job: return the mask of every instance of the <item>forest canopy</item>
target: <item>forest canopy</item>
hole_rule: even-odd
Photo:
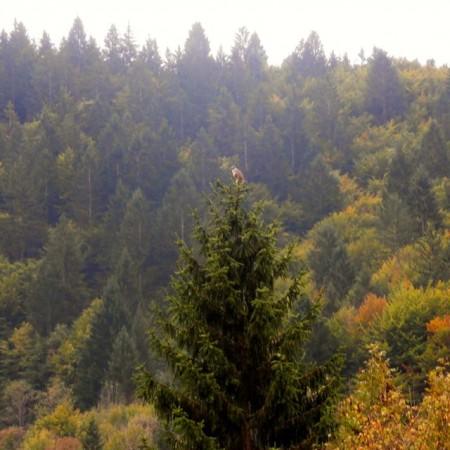
[[[429,432],[428,448],[440,448],[450,413],[444,399],[449,388],[446,362],[450,354],[450,69],[394,57],[376,47],[370,56],[351,63],[346,55],[326,54],[316,32],[303,39],[279,66],[270,65],[260,37],[244,28],[237,31],[231,51],[212,54],[206,33],[199,22],[193,25],[182,48],[161,56],[155,39],[138,46],[129,27],[123,34],[112,25],[101,45],[88,35],[79,17],[58,46],[46,32],[37,42],[31,39],[21,21],[0,34],[0,447],[30,450],[44,448],[92,448],[123,449],[128,435],[131,448],[157,444],[160,429],[152,406],[137,405],[133,375],[138,364],[159,377],[169,379],[164,361],[158,359],[148,345],[147,332],[154,329],[154,306],[163,307],[178,257],[177,239],[193,246],[194,209],[203,221],[207,196],[216,180],[232,184],[231,167],[240,167],[250,188],[247,202],[259,205],[264,223],[278,222],[277,246],[292,245],[291,275],[304,271],[305,293],[321,310],[304,355],[309,364],[321,364],[338,354],[344,356],[342,394],[349,397],[336,407],[334,429],[328,448],[395,448],[409,448],[413,434]],[[390,428],[385,444],[378,442],[371,423],[349,406],[353,403],[384,427],[383,407],[394,417],[406,410],[408,417],[403,429]]]

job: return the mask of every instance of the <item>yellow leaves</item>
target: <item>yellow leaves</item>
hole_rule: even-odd
[[[81,450],[80,440],[83,435],[86,423],[93,418],[97,422],[103,443],[103,450],[113,450],[136,449],[141,445],[144,437],[150,445],[153,435],[158,425],[152,406],[138,404],[122,405],[115,405],[82,414],[67,401],[63,401],[49,414],[37,420],[27,433],[21,450]]]
[[[59,154],[56,160],[57,177],[58,185],[60,189],[60,194],[63,199],[66,200],[70,197],[75,177],[75,173],[76,169],[75,164],[75,151],[69,146],[63,153]]]
[[[45,428],[52,432],[58,436],[75,436],[80,425],[81,416],[79,411],[72,406],[71,401],[65,400],[55,408],[55,410],[50,414],[38,420],[35,426],[39,429]]]
[[[409,405],[400,391],[393,383],[393,375],[382,354],[379,350],[373,349],[371,358],[364,369],[359,373],[354,391],[351,395],[342,401],[337,410],[338,427],[334,439],[325,445],[325,449],[340,449],[351,450],[370,449],[389,450],[393,449],[412,450],[434,450],[439,449],[446,450],[450,449],[450,373],[446,373],[445,368],[439,368],[429,373],[429,386],[421,404],[417,406]]]
[[[21,447],[24,450],[44,450],[51,449],[55,442],[55,438],[49,430],[43,429],[35,432],[31,434],[29,433],[27,434],[23,443]]]
[[[129,448],[138,448],[142,441],[142,438],[146,438],[151,444],[153,434],[158,426],[156,416],[152,407],[148,405],[132,404],[127,406],[123,405],[114,405],[99,411],[96,415],[96,419],[98,423],[104,443],[103,450],[121,450]]]
[[[15,329],[10,339],[13,344],[16,351],[21,352],[26,350],[30,345],[33,341],[34,334],[34,330],[31,324],[27,322],[23,322],[19,327]]]
[[[71,171],[73,167],[73,165],[75,158],[75,154],[74,150],[70,147],[68,147],[64,152],[58,155],[56,163],[57,163],[57,168],[62,171]]]
[[[61,445],[61,438],[68,437],[75,438],[67,440],[71,446],[66,449],[77,449],[75,439],[81,424],[81,415],[79,411],[73,408],[72,404],[66,400],[57,406],[52,413],[37,420],[34,425],[30,428],[25,437],[24,443],[22,444],[23,450],[44,450],[57,448],[62,449]]]
[[[416,250],[411,246],[405,246],[395,255],[385,261],[377,272],[372,275],[371,281],[371,285],[379,290],[387,293],[403,286],[411,286],[411,279],[414,275],[413,264],[417,256]]]
[[[184,146],[179,150],[178,157],[178,159],[180,163],[184,164],[189,162],[192,158],[192,150],[190,147]]]
[[[353,143],[354,148],[357,153],[372,153],[390,148],[402,139],[402,133],[401,124],[391,121],[384,125],[376,127],[370,127],[369,129],[365,129],[360,135],[356,137]]]
[[[51,357],[51,362],[56,372],[60,374],[67,374],[71,369],[75,361],[77,350],[83,346],[85,341],[89,338],[91,332],[92,322],[103,306],[103,300],[99,299],[94,299],[89,306],[83,311],[81,315],[74,323],[69,338],[65,339],[58,351]]]

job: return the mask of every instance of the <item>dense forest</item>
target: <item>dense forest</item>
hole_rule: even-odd
[[[450,354],[450,69],[391,57],[382,48],[352,64],[346,55],[325,54],[318,35],[314,32],[296,46],[280,66],[270,66],[260,38],[243,28],[237,32],[231,52],[212,55],[203,26],[194,23],[183,47],[161,56],[153,39],[138,47],[129,28],[123,35],[112,25],[102,46],[87,36],[79,17],[58,47],[45,32],[39,42],[31,40],[22,22],[0,35],[0,449],[137,449],[158,444],[159,425],[152,406],[137,400],[134,379],[137,365],[167,378],[166,368],[148,344],[148,333],[155,325],[155,309],[163,307],[179,254],[177,239],[196,247],[192,234],[196,220],[203,220],[214,183],[232,184],[231,169],[235,164],[245,173],[248,203],[259,205],[264,223],[278,222],[276,241],[291,248],[290,274],[301,272],[304,294],[320,308],[304,358],[319,366],[339,357],[342,380],[326,449],[448,448],[450,377],[447,364]]]

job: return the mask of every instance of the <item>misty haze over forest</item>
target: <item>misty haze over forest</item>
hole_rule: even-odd
[[[446,66],[394,58],[380,47],[354,61],[343,55],[325,54],[319,34],[312,32],[278,65],[270,65],[259,35],[239,28],[230,51],[213,54],[204,27],[195,22],[180,50],[161,55],[155,39],[138,46],[131,27],[122,34],[112,25],[101,46],[91,37],[78,17],[58,46],[46,32],[36,43],[20,21],[0,35],[0,449],[83,449],[208,448],[325,448],[330,449],[387,448],[444,448],[450,440],[448,424],[450,380],[446,364],[450,354],[450,70]],[[234,182],[232,167],[241,169],[246,183]],[[196,210],[201,227],[194,234]],[[155,310],[163,311],[162,326]],[[186,245],[181,254],[177,239]],[[136,382],[136,366],[142,369]]]

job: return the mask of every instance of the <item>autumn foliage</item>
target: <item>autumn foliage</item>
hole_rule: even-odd
[[[426,324],[427,331],[430,333],[434,334],[441,331],[446,331],[450,330],[450,314],[449,314],[442,316],[438,316],[431,320]]]
[[[368,293],[363,302],[360,306],[357,311],[354,319],[357,324],[364,326],[370,323],[383,312],[387,304],[387,300],[383,297],[379,297],[372,293]]]
[[[390,367],[383,352],[376,346],[371,347],[371,358],[357,376],[352,394],[342,401],[337,410],[338,427],[333,440],[325,445],[325,449],[344,450],[423,450],[450,449],[450,374],[443,366],[431,371],[428,377],[428,387],[421,403],[413,406],[407,401],[407,397],[396,384],[396,374]]]

